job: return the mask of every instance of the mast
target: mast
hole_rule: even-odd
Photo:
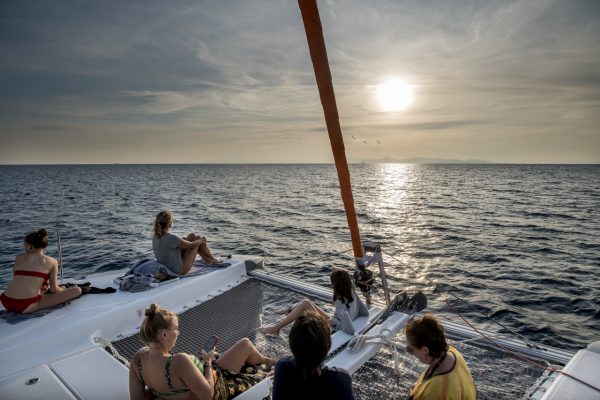
[[[316,0],[298,0],[307,37],[308,44],[324,114],[338,176],[342,198],[351,235],[354,254],[357,264],[362,265],[363,252],[353,199],[350,176],[345,153],[345,149],[339,119],[324,38]]]

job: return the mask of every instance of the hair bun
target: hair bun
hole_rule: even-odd
[[[48,233],[46,229],[42,228],[38,230],[37,233],[39,237],[44,238],[48,236]]]
[[[156,304],[152,303],[149,308],[148,307],[145,311],[145,316],[151,318],[155,315],[160,311],[160,307]]]

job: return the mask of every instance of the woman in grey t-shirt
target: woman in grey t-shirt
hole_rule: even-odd
[[[173,224],[173,214],[169,211],[160,211],[156,217],[154,225],[153,250],[156,258],[161,264],[165,265],[174,272],[181,275],[186,274],[191,268],[197,254],[208,264],[217,264],[223,262],[214,257],[209,250],[205,237],[201,237],[193,233],[189,234],[185,239],[183,239],[169,232]]]

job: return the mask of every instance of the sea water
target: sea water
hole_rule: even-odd
[[[358,164],[350,166],[356,210],[363,242],[380,244],[392,288],[426,291],[433,310],[449,317],[456,311],[478,326],[498,330],[492,319],[530,339],[558,347],[575,349],[600,338],[600,165],[442,165]],[[43,226],[50,231],[48,254],[57,257],[57,237],[61,239],[65,277],[82,278],[91,273],[127,268],[139,259],[152,256],[151,238],[154,218],[159,209],[171,209],[176,217],[172,232],[181,236],[194,232],[206,237],[215,255],[244,254],[265,256],[268,270],[325,286],[332,267],[352,268],[351,242],[334,165],[118,165],[0,166],[0,290],[10,282],[15,254],[23,250],[23,236]],[[431,293],[435,286],[452,293],[447,304],[439,293]]]

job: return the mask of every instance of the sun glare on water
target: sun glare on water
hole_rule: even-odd
[[[413,99],[413,86],[399,79],[395,79],[387,82],[376,85],[377,99],[384,112],[400,111],[407,108],[411,103]]]

